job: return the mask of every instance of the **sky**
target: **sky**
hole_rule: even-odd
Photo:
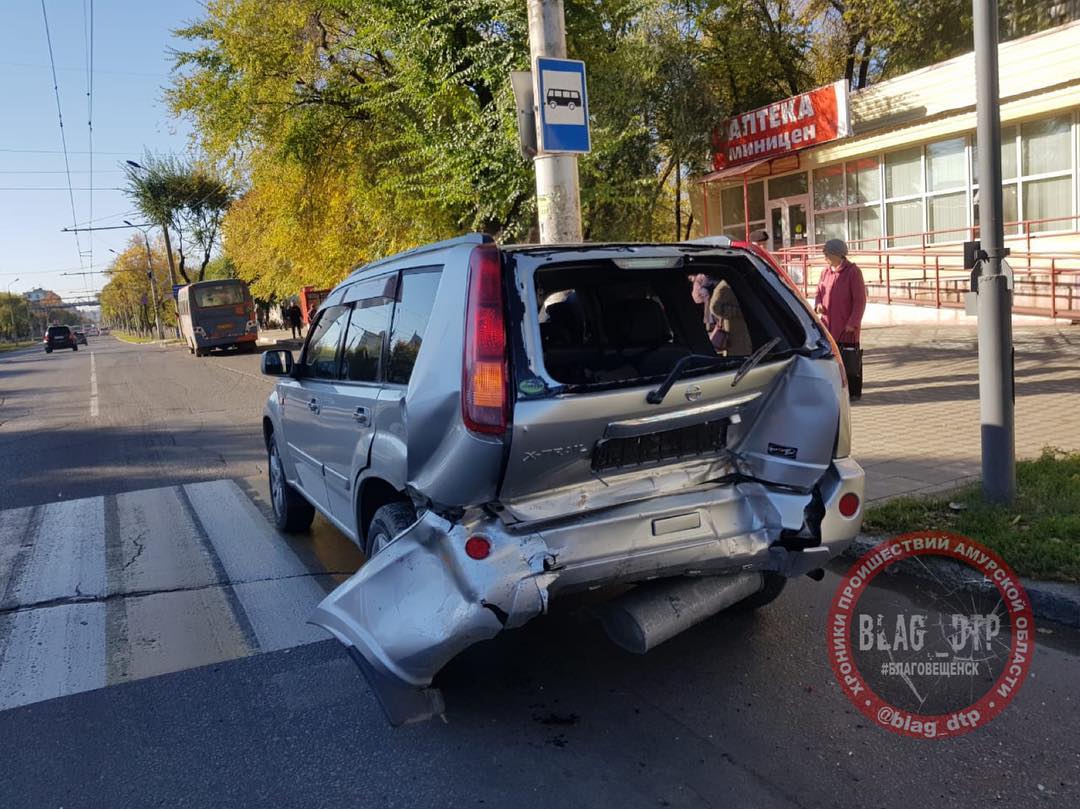
[[[114,257],[108,250],[124,250],[134,230],[113,230],[77,234],[60,232],[77,221],[80,227],[120,225],[124,219],[139,223],[129,199],[118,189],[125,179],[119,165],[128,158],[138,161],[147,149],[157,153],[186,153],[190,148],[190,126],[171,115],[163,99],[171,68],[169,48],[181,46],[170,31],[202,16],[202,2],[189,0],[45,0],[74,191],[74,218],[70,201],[41,0],[0,0],[0,290],[20,293],[40,286],[73,300],[105,285],[104,276],[61,275],[62,272],[101,271]],[[92,175],[88,118],[88,30],[93,10]]]

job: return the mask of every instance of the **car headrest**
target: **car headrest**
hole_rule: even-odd
[[[541,333],[545,343],[549,345],[566,346],[578,346],[582,344],[584,339],[584,319],[579,306],[572,302],[565,301],[546,305],[547,321],[541,325]]]
[[[650,299],[632,299],[621,302],[617,309],[609,314],[607,321],[609,335],[614,342],[622,347],[650,347],[669,342],[671,338],[671,330],[662,306],[657,301]]]

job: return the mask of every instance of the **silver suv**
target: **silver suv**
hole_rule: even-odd
[[[285,350],[264,353],[262,371],[280,378],[266,405],[263,422],[274,511],[280,529],[305,531],[316,509],[364,550],[369,561],[321,603],[312,619],[349,647],[393,724],[428,717],[443,709],[431,679],[460,650],[544,613],[552,596],[620,584],[605,623],[614,640],[640,653],[728,605],[761,606],[777,596],[787,578],[806,573],[820,579],[822,565],[855,538],[861,522],[864,472],[850,456],[848,394],[839,352],[802,298],[767,257],[719,239],[675,244],[604,244],[501,247],[475,234],[423,247],[359,268],[334,290],[319,309],[298,360]]]

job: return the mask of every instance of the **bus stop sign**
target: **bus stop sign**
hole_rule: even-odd
[[[569,154],[588,153],[591,148],[584,62],[580,61],[545,57],[537,57],[534,72],[536,83],[536,102],[538,114],[539,152],[544,153],[564,153]]]

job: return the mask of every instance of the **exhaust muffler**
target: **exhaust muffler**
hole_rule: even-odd
[[[610,603],[603,620],[604,628],[612,642],[631,652],[642,654],[696,624],[761,590],[764,584],[763,574],[756,572],[733,575],[692,578],[684,577],[660,580],[640,585]]]

